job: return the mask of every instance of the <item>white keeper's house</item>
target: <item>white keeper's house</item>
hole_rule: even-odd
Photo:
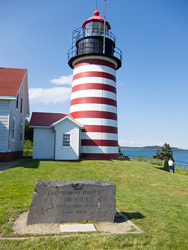
[[[23,155],[24,141],[24,131],[25,119],[29,114],[28,84],[27,69],[4,68],[0,68],[0,161],[9,161],[22,156]]]

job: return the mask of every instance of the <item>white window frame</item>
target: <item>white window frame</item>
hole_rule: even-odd
[[[70,134],[63,134],[63,139],[62,146],[65,147],[69,148],[70,147],[70,143],[71,139],[70,136],[71,138]]]

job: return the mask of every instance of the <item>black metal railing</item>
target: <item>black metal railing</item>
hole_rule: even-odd
[[[103,45],[96,41],[96,40],[103,41],[104,34],[102,29],[85,29],[79,28],[75,30],[74,30],[72,34],[72,46],[69,50],[68,53],[68,60],[69,60],[73,57],[83,54],[103,54]],[[117,57],[121,62],[122,60],[123,54],[122,52],[119,48],[115,47],[115,44],[116,39],[113,33],[108,30],[105,36],[108,39],[105,39],[106,49],[104,54],[107,55]],[[111,51],[109,51],[109,42],[110,40],[112,45],[113,43],[114,45],[111,46]],[[90,39],[88,38],[93,38],[96,37],[96,39]]]
[[[88,29],[84,28],[85,29],[81,28],[79,28],[75,30],[72,33],[72,44],[74,44],[79,40],[86,37],[91,36],[99,36],[103,37],[104,35],[104,30],[99,28],[86,28]],[[106,37],[110,39],[115,43],[116,41],[115,35],[111,32],[108,29],[105,34],[105,38]]]
[[[87,50],[88,48],[90,52],[91,45],[89,43],[88,45],[86,44],[84,48],[86,50],[82,50],[82,53],[79,53],[77,47],[75,45],[71,47],[68,51],[68,60],[72,59],[71,58],[81,54],[89,54],[89,52],[87,52]],[[123,54],[121,50],[119,48],[115,47],[113,52],[113,56],[118,58],[121,62],[122,60]],[[100,52],[96,53],[94,54],[103,54]],[[108,55],[106,52],[105,55]]]

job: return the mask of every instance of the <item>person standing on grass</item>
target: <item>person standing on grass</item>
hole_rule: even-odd
[[[173,172],[173,167],[174,163],[171,157],[168,162],[169,170],[172,174]]]

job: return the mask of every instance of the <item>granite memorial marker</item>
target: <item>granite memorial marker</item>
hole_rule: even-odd
[[[48,181],[38,180],[35,184],[35,191],[33,194],[28,213],[27,224],[52,223],[56,223],[61,222],[65,223],[72,222],[77,222],[85,220],[91,221],[110,222],[114,222],[114,219],[116,210],[115,206],[116,206],[115,196],[116,190],[116,185],[111,182],[100,181],[96,180],[76,181]]]

